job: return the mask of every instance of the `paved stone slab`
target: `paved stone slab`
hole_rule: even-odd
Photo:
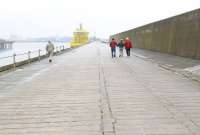
[[[189,80],[178,74],[175,74],[160,67],[156,64],[134,56],[129,57],[117,58],[112,59],[110,56],[110,50],[106,44],[95,42],[77,49],[60,56],[55,57],[53,63],[49,64],[46,60],[36,63],[0,77],[0,134],[5,135],[60,135],[64,134],[71,135],[159,135],[183,135],[200,134],[200,87],[199,83]]]

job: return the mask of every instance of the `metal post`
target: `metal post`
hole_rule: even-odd
[[[13,57],[13,67],[15,70],[16,66],[16,54],[14,52]]]
[[[41,60],[40,56],[41,54],[41,50],[39,48],[38,53],[38,60],[40,61]]]
[[[32,51],[28,51],[28,61],[29,65],[31,62],[30,58],[31,52]]]
[[[56,55],[58,52],[58,45],[56,48]]]
[[[60,53],[62,50],[62,46],[60,46]]]

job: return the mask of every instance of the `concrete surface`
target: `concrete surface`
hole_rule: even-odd
[[[110,50],[106,44],[95,42],[69,52],[63,55],[57,56],[53,59],[53,63],[49,64],[46,60],[30,65],[11,73],[0,76],[0,134],[3,135],[93,135],[183,135],[200,134],[200,84],[196,82],[189,80],[183,76],[164,69],[154,63],[147,61],[135,56],[111,59]]]
[[[172,71],[183,75],[189,78],[190,79],[195,80],[200,82],[200,60],[197,60],[183,57],[171,55],[163,53],[155,52],[156,51],[151,51],[144,49],[143,49],[136,48],[132,49],[134,56],[135,56],[147,61],[150,61],[164,68]]]

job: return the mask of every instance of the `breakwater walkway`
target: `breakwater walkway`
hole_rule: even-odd
[[[53,63],[50,63],[46,60],[29,65],[10,73],[0,76],[0,134],[3,135],[98,135],[158,135],[162,134],[169,135],[183,135],[200,134],[200,86],[198,82],[192,81],[180,75],[162,68],[156,64],[134,56],[112,59],[110,56],[110,50],[106,44],[102,44],[98,42],[93,42],[91,44],[81,47],[59,56],[54,57]]]

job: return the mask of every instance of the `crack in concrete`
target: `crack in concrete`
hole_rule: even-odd
[[[100,102],[101,106],[100,104],[101,116],[101,125],[102,135],[104,135],[106,133],[113,133],[111,134],[116,135],[115,125],[116,123],[116,119],[114,118],[110,102],[110,100],[108,92],[106,85],[106,80],[103,65],[102,67],[101,57],[100,48],[98,48],[99,64],[99,82],[100,90],[99,88],[100,92]],[[106,131],[106,129],[105,125],[108,125],[106,124],[111,124],[112,126],[112,131]],[[103,116],[107,113],[109,113],[109,120]],[[107,120],[112,123],[105,123],[106,120]],[[108,112],[105,111],[108,110]]]

